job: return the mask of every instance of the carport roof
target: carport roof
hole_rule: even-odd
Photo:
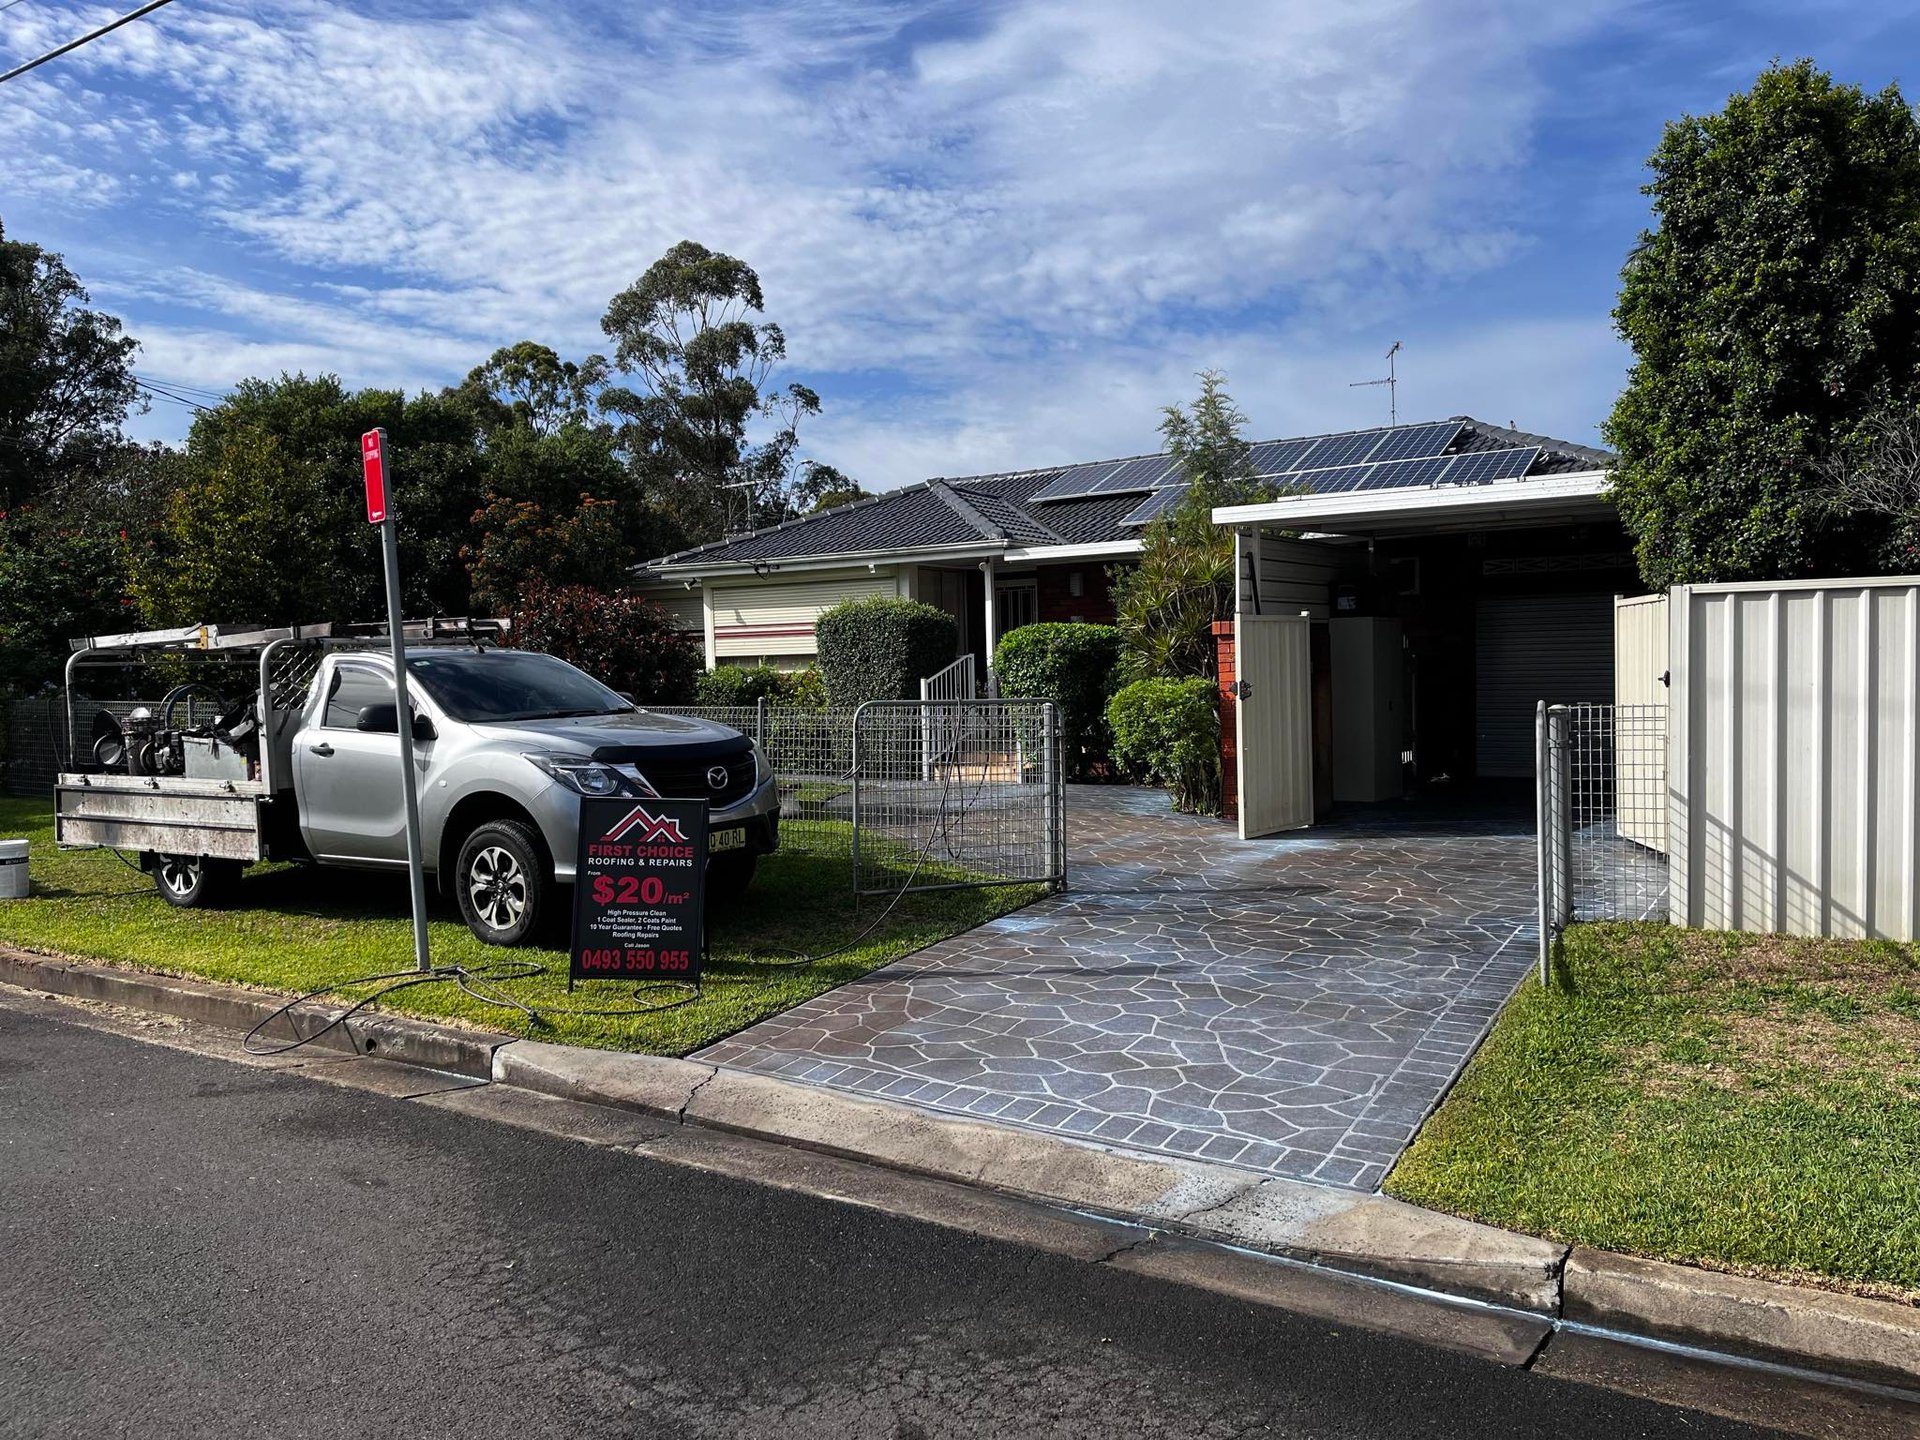
[[[1063,475],[1165,457],[1135,456],[1092,463],[922,481],[855,502],[655,559],[638,568],[639,575],[682,578],[712,571],[778,568],[782,565],[982,555],[1008,551],[1036,561],[1052,548],[1102,547],[1102,553],[1122,555],[1139,546],[1141,525],[1126,523],[1143,498],[1142,489],[1043,500],[1042,493]],[[1530,487],[1560,476],[1594,474],[1613,462],[1607,451],[1459,416],[1448,422],[1425,422],[1300,438],[1296,442],[1353,440],[1364,450],[1368,437],[1457,426],[1444,455],[1476,455],[1506,451],[1524,478],[1517,482]],[[1416,510],[1433,493],[1483,493],[1486,486],[1420,486],[1292,497],[1326,500],[1340,506],[1405,499]],[[1309,484],[1338,472],[1322,470],[1272,476],[1273,484]],[[1289,441],[1256,444],[1255,451],[1269,452]]]

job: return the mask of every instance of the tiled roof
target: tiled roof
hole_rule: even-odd
[[[1138,493],[1037,502],[1032,499],[1066,466],[921,482],[742,536],[731,537],[649,562],[642,570],[685,569],[769,560],[822,559],[895,550],[1022,548],[1137,540],[1139,528],[1120,524],[1143,499]],[[1527,474],[1542,475],[1606,468],[1614,458],[1608,451],[1454,416],[1464,428],[1451,453],[1538,448],[1542,452]]]

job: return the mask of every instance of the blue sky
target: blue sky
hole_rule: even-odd
[[[1602,3],[1528,0],[899,3],[457,5],[409,0],[181,1],[0,90],[0,214],[9,235],[54,247],[143,343],[142,375],[217,392],[247,374],[334,371],[352,385],[432,386],[457,379],[499,344],[532,337],[572,356],[600,348],[604,302],[685,236],[752,262],[789,340],[790,374],[820,391],[826,412],[803,437],[808,450],[871,486],[1154,449],[1158,407],[1191,395],[1195,370],[1223,368],[1257,438],[1384,421],[1385,392],[1355,388],[1399,339],[1402,418],[1463,414],[1592,441],[1626,367],[1608,317],[1619,266],[1646,217],[1642,165],[1668,117],[1715,108],[1773,58],[1805,55],[1869,89],[1914,76],[1920,8],[1882,3]],[[0,14],[0,57],[15,62],[73,36],[122,7],[26,0]],[[157,402],[137,432],[175,439],[191,412]]]

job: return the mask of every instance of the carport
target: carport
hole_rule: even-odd
[[[1613,596],[1638,588],[1631,546],[1605,493],[1606,473],[1599,469],[1469,484],[1305,494],[1215,510],[1214,520],[1234,530],[1238,592],[1224,719],[1235,762],[1231,783],[1243,838],[1323,823],[1338,804],[1380,804],[1416,796],[1431,805],[1451,796],[1464,807],[1510,800],[1532,773],[1533,708],[1538,699],[1608,701],[1613,689]]]

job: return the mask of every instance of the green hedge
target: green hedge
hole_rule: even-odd
[[[1110,740],[1105,713],[1116,684],[1121,650],[1120,631],[1110,626],[1079,623],[1040,623],[1017,628],[1002,638],[994,654],[994,670],[1002,697],[1051,699],[1058,708],[1068,768],[1075,777],[1083,777],[1094,762],[1107,756]]]
[[[820,615],[816,623],[817,660],[832,705],[853,707],[870,700],[919,699],[919,681],[953,662],[959,642],[954,618],[944,610],[910,600],[878,597],[840,602]]]
[[[811,667],[797,671],[785,671],[763,664],[753,666],[721,665],[702,673],[695,683],[695,703],[707,706],[752,706],[764,698],[771,704],[817,709],[827,705],[825,686],[819,671]]]
[[[1217,684],[1201,678],[1179,680],[1152,677],[1120,688],[1107,707],[1107,719],[1112,731],[1114,759],[1130,772],[1167,787],[1176,809],[1204,814],[1218,814],[1221,796],[1221,758]]]

